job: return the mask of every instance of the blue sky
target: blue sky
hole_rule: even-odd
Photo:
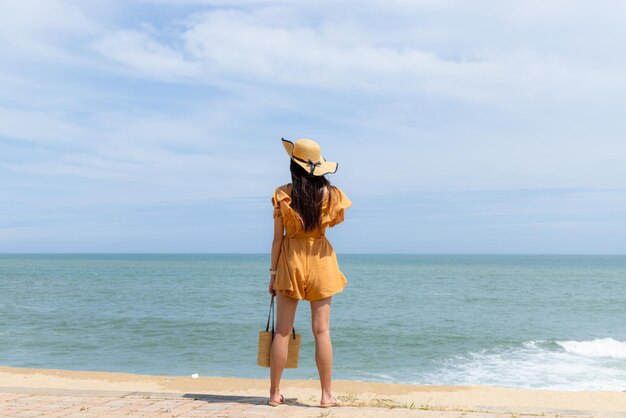
[[[337,252],[422,253],[626,253],[626,116],[626,56],[622,55],[626,4],[618,1],[384,1],[153,1],[3,0],[0,9],[0,252],[269,252],[272,230],[271,193],[277,185],[289,182],[288,160],[279,138],[311,137],[320,143],[326,159],[340,162],[339,172],[328,177],[354,200],[343,224],[327,233]]]

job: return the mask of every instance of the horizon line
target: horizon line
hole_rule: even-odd
[[[464,255],[487,256],[512,256],[516,255],[523,256],[616,256],[626,256],[624,253],[527,253],[489,253],[487,252],[483,253],[441,252],[341,252],[340,255],[437,255]],[[0,252],[0,256],[9,255],[269,255],[269,252]]]

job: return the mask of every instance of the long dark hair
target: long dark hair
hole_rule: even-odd
[[[310,231],[315,229],[320,226],[321,220],[321,209],[324,193],[324,187],[328,188],[329,198],[330,198],[331,189],[329,180],[323,176],[316,176],[311,174],[293,160],[290,160],[290,168],[293,188],[291,194],[292,201],[291,206],[300,216],[303,222],[304,227],[304,231]]]

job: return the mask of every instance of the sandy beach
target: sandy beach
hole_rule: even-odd
[[[626,417],[626,392],[567,392],[503,388],[483,386],[428,386],[335,380],[334,385],[335,396],[342,401],[342,407],[326,410],[315,407],[319,399],[318,381],[284,379],[281,390],[287,399],[287,405],[274,408],[265,405],[269,384],[268,380],[239,378],[141,375],[109,372],[19,368],[1,366],[0,371],[0,410],[3,416],[36,416],[26,414],[36,405],[47,405],[51,416],[63,416],[62,412],[57,411],[48,404],[68,405],[69,411],[79,416],[199,416],[217,413],[222,416],[435,416],[467,416],[471,417],[514,416],[560,416]],[[104,407],[93,400],[107,399]],[[133,400],[139,402],[134,411]],[[157,408],[160,402],[167,406]],[[79,399],[71,403],[68,398]],[[113,409],[106,410],[106,405]]]

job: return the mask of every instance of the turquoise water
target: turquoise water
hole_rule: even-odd
[[[339,255],[338,259],[349,283],[344,291],[333,298],[332,321],[335,378],[425,384],[483,384],[542,388],[626,390],[626,256],[442,255]],[[132,255],[0,255],[0,364],[21,367],[97,370],[174,375],[205,375],[266,378],[269,370],[256,366],[257,333],[264,327],[268,308],[268,255]],[[314,342],[310,332],[310,307],[301,301],[296,319],[296,329],[303,334],[300,368],[285,370],[285,378],[318,378],[313,355]]]

